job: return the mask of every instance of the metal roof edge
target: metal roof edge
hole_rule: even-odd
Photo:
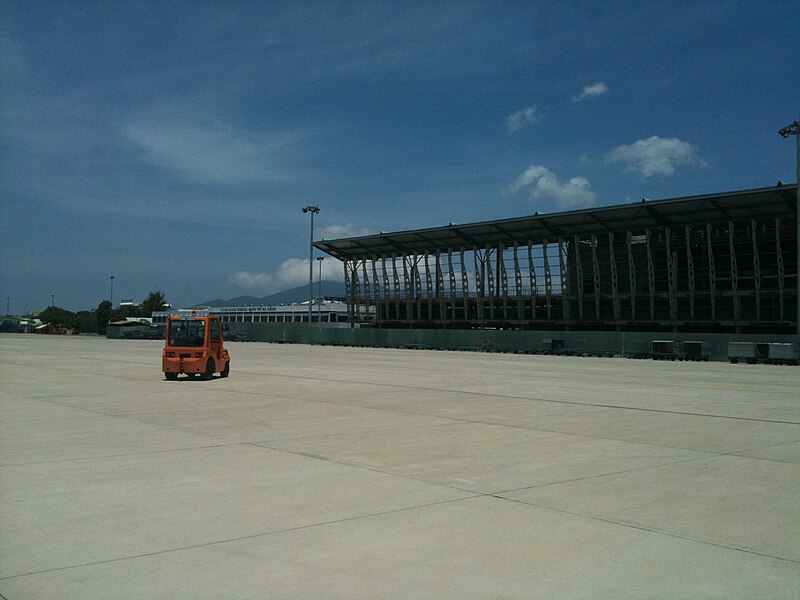
[[[531,214],[501,219],[444,225],[435,227],[413,229],[351,237],[332,239],[324,239],[313,242],[314,246],[322,250],[328,245],[340,242],[348,242],[356,244],[360,241],[391,238],[395,236],[408,235],[422,235],[456,229],[498,225],[532,219],[539,219],[544,220],[584,214],[601,213],[611,212],[626,207],[637,206],[638,202],[630,202],[620,204],[608,205],[551,213]],[[759,194],[774,191],[796,191],[797,186],[792,184],[785,184],[781,186],[774,186],[727,192],[721,192],[655,200],[642,198],[646,204],[652,206],[662,206],[694,201],[703,201]]]

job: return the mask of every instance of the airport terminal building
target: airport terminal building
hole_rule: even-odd
[[[263,306],[259,305],[211,307],[196,307],[192,309],[174,309],[162,311],[154,311],[152,315],[154,324],[164,324],[169,316],[192,314],[219,316],[224,324],[242,324],[259,323],[279,325],[298,324],[324,324],[329,327],[338,326],[346,326],[348,313],[346,305],[338,299],[314,298],[310,311],[308,302],[302,303]]]
[[[483,222],[314,242],[314,246],[343,262],[347,295],[348,322],[391,328],[505,329],[555,331],[663,331],[693,333],[796,334],[798,323],[798,244],[797,187],[781,185],[774,187],[604,207]]]

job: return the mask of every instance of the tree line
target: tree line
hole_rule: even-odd
[[[166,309],[166,300],[164,294],[159,291],[153,291],[137,306],[122,306],[114,309],[109,300],[103,300],[95,310],[74,312],[55,306],[48,307],[38,315],[39,320],[60,329],[72,329],[87,333],[96,333],[105,335],[107,323],[137,317],[151,317],[154,311],[160,311]]]

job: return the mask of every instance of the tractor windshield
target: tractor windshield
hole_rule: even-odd
[[[203,346],[204,342],[205,329],[205,325],[204,321],[196,320],[182,320],[180,321],[170,321],[170,326],[168,336],[169,345],[186,347],[197,346]]]

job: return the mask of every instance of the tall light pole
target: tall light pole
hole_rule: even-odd
[[[110,276],[110,299],[111,307],[113,310],[113,295],[114,275]]]
[[[51,294],[51,307],[54,307],[54,294]]]
[[[318,287],[318,301],[319,305],[318,310],[318,324],[321,330],[321,315],[322,305],[321,282],[321,276],[322,262],[324,259],[323,255],[315,258],[319,264]]]
[[[800,336],[800,121],[795,120],[791,125],[781,128],[778,132],[784,139],[793,134],[796,139],[796,159],[797,163],[796,180],[796,224],[797,228],[796,239],[797,256],[796,269],[797,292],[796,301],[797,305],[796,316],[797,321],[796,326],[796,332]]]
[[[313,281],[313,232],[314,214],[318,214],[320,210],[318,206],[308,206],[302,209],[302,213],[310,213],[311,217],[310,234],[310,247],[309,270],[309,300],[308,321],[310,327],[312,318]]]

